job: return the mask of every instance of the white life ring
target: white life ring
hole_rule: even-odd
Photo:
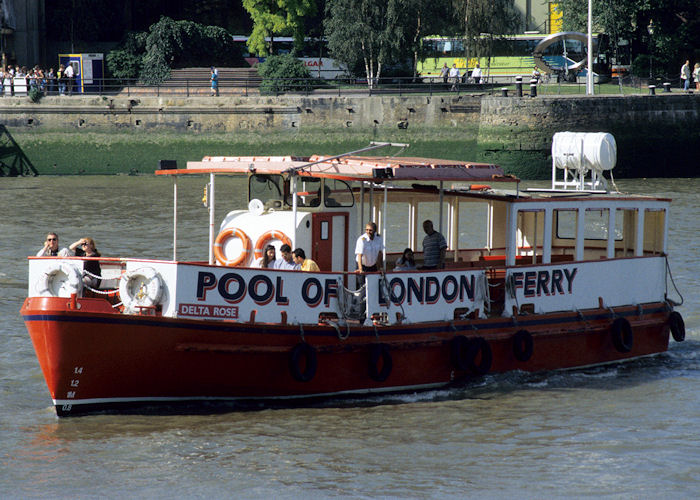
[[[75,266],[67,262],[54,262],[49,265],[37,282],[35,288],[40,296],[69,297],[73,294],[79,294],[82,290],[83,285],[82,278],[82,271]]]
[[[158,304],[162,294],[163,289],[163,285],[161,277],[157,271],[150,267],[143,267],[127,272],[121,276],[119,286],[119,295],[126,311],[129,312],[138,312],[139,307],[152,307]]]

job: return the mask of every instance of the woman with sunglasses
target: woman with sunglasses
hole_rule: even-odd
[[[77,257],[100,257],[101,255],[96,248],[95,241],[91,238],[85,237],[71,244],[69,248]],[[101,268],[98,260],[86,260],[84,263],[84,270],[91,274],[84,274],[83,280],[85,284],[93,288],[98,288],[101,282],[101,280],[92,275],[101,276]]]

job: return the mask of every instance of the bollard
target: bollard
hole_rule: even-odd
[[[534,97],[533,98],[537,96],[537,85],[536,80],[531,80],[530,89],[530,97]],[[534,81],[535,83],[532,82]]]
[[[507,97],[508,95],[508,89],[504,87],[502,88],[501,89],[501,93],[502,97]]]
[[[648,86],[649,90],[649,95],[655,95],[655,90],[656,86],[654,85],[650,85]]]
[[[667,82],[665,82],[663,83],[664,89],[664,93],[671,93],[671,83]]]
[[[517,97],[522,97],[522,77],[520,76],[516,76],[515,78],[516,84],[515,82],[516,88],[516,93]]]

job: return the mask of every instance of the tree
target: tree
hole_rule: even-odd
[[[422,58],[422,37],[429,35],[454,33],[454,18],[451,0],[404,0],[403,11],[407,22],[405,42],[412,58],[412,70],[414,79],[417,75],[417,61]]]
[[[454,0],[455,11],[460,17],[465,43],[465,57],[468,67],[470,57],[486,57],[488,61],[487,74],[490,68],[490,60],[495,42],[505,35],[516,33],[522,24],[520,15],[514,6],[513,0]]]
[[[295,38],[295,47],[302,48],[304,40],[304,18],[314,14],[316,10],[316,4],[314,0],[243,0],[243,6],[250,15],[254,23],[252,32],[247,43],[249,50],[253,53],[263,56],[273,53],[273,35],[290,34]],[[271,38],[270,44],[265,40]]]
[[[188,21],[176,21],[163,16],[159,21],[150,27],[149,32],[129,35],[120,47],[106,55],[107,66],[111,74],[120,78],[134,78],[136,71],[142,80],[150,84],[157,84],[168,78],[171,68],[194,66],[201,66],[203,61],[205,65],[230,66],[243,66],[243,60],[238,48],[234,44],[231,36],[223,28],[202,25]]]
[[[326,7],[326,18],[324,26],[329,49],[335,58],[346,65],[351,70],[359,65],[363,65],[368,84],[371,89],[380,77],[383,65],[394,62],[399,62],[402,49],[406,46],[407,26],[402,8],[404,3],[399,0],[328,0]]]
[[[261,94],[275,94],[291,90],[304,90],[309,85],[311,78],[308,68],[298,59],[291,54],[271,55],[262,63],[258,66],[258,71],[263,80],[260,86],[260,90]]]

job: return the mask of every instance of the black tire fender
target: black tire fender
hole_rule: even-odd
[[[532,357],[534,346],[533,337],[528,331],[523,329],[516,332],[513,337],[513,352],[516,359],[521,362],[527,362]]]
[[[464,335],[458,335],[453,338],[450,343],[450,352],[452,365],[458,370],[465,371],[469,369],[468,349],[469,345],[469,341]]]
[[[389,348],[386,344],[372,344],[370,347],[370,352],[368,370],[370,378],[377,382],[383,382],[389,377],[393,368],[393,363]]]
[[[672,311],[669,316],[668,322],[670,327],[671,334],[673,338],[676,342],[681,342],[685,340],[685,336],[686,334],[684,321],[681,314],[676,311]]]
[[[292,377],[296,380],[302,382],[308,382],[314,378],[317,368],[317,361],[316,348],[305,342],[300,342],[292,348],[289,358],[289,367]]]
[[[490,371],[493,357],[491,347],[485,339],[481,337],[477,337],[470,339],[467,353],[468,353],[469,370],[476,375],[484,375]],[[477,365],[477,359],[480,354],[480,360]]]
[[[633,345],[633,332],[629,321],[625,318],[620,317],[614,320],[611,326],[612,341],[617,351],[623,353],[631,352]]]

